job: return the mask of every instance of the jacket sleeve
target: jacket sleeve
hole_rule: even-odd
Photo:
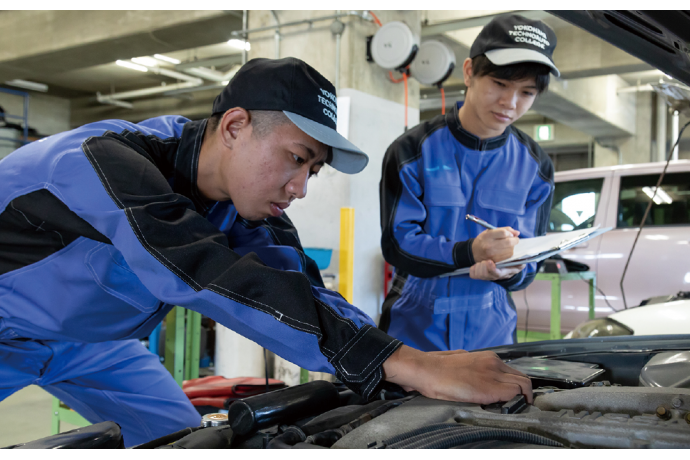
[[[530,189],[527,199],[525,213],[519,217],[516,229],[520,231],[520,237],[529,237],[542,236],[547,232],[554,191],[554,170],[552,162],[546,153],[532,141],[531,149],[534,155],[540,162],[538,173]],[[515,291],[527,288],[535,278],[540,263],[532,263],[527,264],[521,272],[506,280],[495,281],[509,291]]]
[[[333,373],[350,388],[368,398],[383,384],[382,364],[402,343],[375,328],[369,317],[337,295],[312,285],[304,273],[267,267],[255,254],[239,255],[230,249],[227,237],[197,212],[189,199],[174,192],[146,153],[133,148],[112,132],[87,138],[79,147],[63,155],[57,163],[48,188],[73,211],[111,241],[122,254],[129,268],[155,297],[168,304],[179,305],[199,312],[304,368]]]
[[[432,236],[424,232],[423,226],[427,216],[427,211],[423,202],[424,186],[421,180],[418,168],[421,161],[421,149],[419,145],[418,136],[413,130],[393,143],[388,149],[384,157],[380,187],[380,203],[382,238],[381,245],[385,260],[399,270],[417,277],[425,278],[437,276],[461,268],[468,267],[474,264],[471,248],[473,239],[458,242],[450,240],[444,236]]]

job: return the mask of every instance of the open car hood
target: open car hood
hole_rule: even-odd
[[[657,68],[681,82],[690,85],[690,50],[687,46],[690,42],[690,11],[619,11],[609,10],[587,11],[567,11],[557,10],[550,13],[583,29]]]

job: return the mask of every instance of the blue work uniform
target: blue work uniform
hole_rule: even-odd
[[[465,349],[470,350],[513,343],[518,314],[508,292],[526,288],[536,274],[536,263],[527,264],[524,270],[507,280],[495,281],[474,280],[467,275],[444,277],[438,275],[474,265],[472,242],[485,228],[465,219],[466,214],[472,214],[498,227],[508,226],[520,231],[520,239],[541,235],[546,232],[554,187],[552,162],[533,140],[511,125],[500,136],[482,140],[462,128],[458,117],[459,103],[451,111],[415,127],[396,139],[385,154],[380,190],[381,207],[382,249],[385,260],[396,268],[395,290],[384,314],[388,333],[412,347],[425,351]]]
[[[369,398],[382,387],[382,363],[402,344],[376,328],[372,319],[335,293],[324,289],[315,264],[304,255],[296,231],[286,216],[252,223],[241,218],[231,202],[208,202],[197,188],[197,168],[207,120],[193,121],[177,116],[163,116],[135,124],[119,120],[97,122],[26,145],[0,161],[0,400],[28,384],[37,384],[69,404],[91,422],[113,420],[122,426],[126,445],[137,444],[200,423],[200,417],[162,364],[135,339],[146,337],[175,305],[198,311],[305,369],[332,373],[357,393]]]

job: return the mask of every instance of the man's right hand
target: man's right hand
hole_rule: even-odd
[[[497,263],[512,257],[514,248],[517,244],[519,240],[518,236],[520,232],[509,227],[503,227],[491,230],[486,230],[481,233],[473,240],[471,249],[476,264],[485,260],[491,260]]]
[[[400,385],[407,391],[415,390],[430,398],[481,404],[489,404],[500,401],[508,401],[517,395],[522,394],[526,397],[528,403],[532,404],[533,398],[531,381],[527,376],[505,364],[495,353],[489,351],[467,352],[463,350],[425,353],[404,345],[383,363],[383,368],[386,380]]]

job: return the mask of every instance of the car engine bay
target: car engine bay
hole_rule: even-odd
[[[453,448],[690,448],[690,337],[684,336],[612,337],[597,339],[576,339],[521,344],[491,349],[508,364],[524,370],[525,363],[532,368],[526,371],[533,380],[534,404],[528,405],[521,394],[510,401],[484,405],[430,399],[415,392],[406,393],[394,385],[386,386],[373,401],[366,401],[345,387],[325,381],[315,381],[242,399],[229,404],[228,413],[204,414],[201,427],[191,427],[135,447],[141,449],[153,448],[342,449]],[[113,422],[104,422],[8,448],[122,448],[124,444],[118,425]]]

